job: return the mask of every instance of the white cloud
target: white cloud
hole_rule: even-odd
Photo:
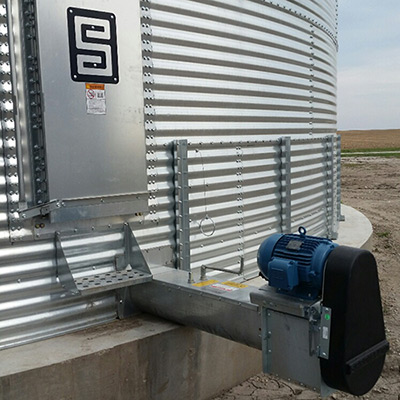
[[[339,31],[340,42],[338,78],[338,129],[373,129],[400,128],[400,2],[393,3],[391,7],[385,7],[377,6],[375,1],[364,0],[360,9],[360,0],[354,0],[344,3],[341,27]]]
[[[373,129],[400,128],[400,64],[388,64],[384,66],[379,62],[378,63],[366,65],[359,67],[351,67],[340,70],[338,76],[338,125],[339,129]]]

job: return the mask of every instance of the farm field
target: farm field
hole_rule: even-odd
[[[341,135],[342,143],[342,150],[345,154],[346,152],[365,151],[385,151],[389,150],[394,151],[400,151],[400,129],[395,130],[381,130],[359,131],[341,131],[337,132]]]
[[[382,153],[383,157],[371,156],[350,156],[342,158],[342,202],[357,209],[369,218],[373,226],[372,251],[377,261],[379,274],[387,338],[391,344],[382,375],[374,388],[361,398],[373,400],[400,400],[400,265],[400,159],[398,154],[387,154],[388,150],[400,150],[400,130],[389,131],[360,131],[342,132],[342,149],[346,152],[362,151],[369,155],[374,152]],[[302,387],[279,380],[267,375],[259,374],[213,400],[247,400],[282,399],[315,400],[321,398],[315,393]],[[328,399],[356,399],[358,398],[344,393],[337,392]]]

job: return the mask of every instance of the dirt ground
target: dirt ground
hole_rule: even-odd
[[[391,148],[398,149],[400,148],[400,128],[395,130],[381,130],[359,131],[347,131],[337,132],[341,135],[342,145],[342,149],[346,150],[375,149],[387,149]]]
[[[374,227],[373,242],[373,251],[378,263],[380,281],[386,329],[391,348],[388,354],[382,375],[374,388],[361,398],[375,400],[400,400],[400,263],[400,158],[360,158],[350,157],[343,160],[342,177],[342,202],[359,210],[369,218]],[[260,374],[214,399],[215,400],[249,400],[288,399],[309,400],[320,398],[315,393],[296,385],[285,382]],[[356,399],[356,397],[337,392],[329,399]]]

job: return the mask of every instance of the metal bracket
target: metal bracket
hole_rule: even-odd
[[[201,266],[201,271],[200,280],[205,280],[206,278],[206,273],[207,269],[217,271],[233,274],[238,275],[242,275],[244,271],[244,257],[241,257],[240,260],[240,267],[239,271],[234,271],[222,268],[213,267],[204,265]]]
[[[152,275],[147,263],[142,253],[134,235],[128,223],[125,223],[123,228],[124,234],[124,251],[122,256],[116,258],[112,269],[112,264],[107,272],[99,273],[94,275],[75,277],[72,272],[63,248],[61,235],[57,232],[55,236],[56,254],[56,276],[65,291],[61,296],[89,295],[127,287],[147,282],[152,280]],[[125,308],[123,303],[121,307]],[[121,299],[125,298],[124,294]]]
[[[61,223],[75,220],[100,218],[103,217],[114,216],[117,209],[119,215],[127,215],[132,214],[138,211],[147,211],[148,193],[135,193],[135,194],[95,197],[79,199],[59,200],[53,200],[44,204],[21,210],[21,219],[25,220],[40,216],[48,216],[50,223]]]
[[[124,254],[120,257],[115,257],[115,265],[116,271],[120,272],[123,277],[127,270],[131,275],[135,276],[135,282],[120,288],[116,289],[117,313],[118,318],[122,319],[134,314],[137,310],[131,298],[130,286],[141,283],[144,283],[152,280],[152,275],[147,263],[141,251],[133,232],[128,223],[124,223]],[[119,281],[122,282],[123,278]]]
[[[74,280],[66,258],[63,249],[60,236],[60,233],[56,232],[55,236],[56,258],[56,277],[59,281],[63,288],[67,291],[60,296],[62,297],[81,295],[79,291]]]
[[[57,200],[53,200],[43,205],[40,205],[24,209],[21,210],[21,218],[24,219],[28,219],[33,218],[39,216],[44,216],[57,209],[61,207],[61,203]]]
[[[323,396],[330,395],[331,391],[322,381],[320,373],[320,361],[316,352],[320,345],[319,337],[320,315],[321,304],[312,301],[304,300],[280,294],[265,285],[259,291],[250,293],[251,302],[259,305],[259,312],[261,316],[261,331],[263,370],[265,372],[320,391]],[[314,351],[310,352],[310,333],[312,333],[311,337]]]
[[[129,224],[125,222],[124,227],[124,252],[123,257],[116,258],[116,270],[119,271],[123,270],[128,267],[135,268],[135,270],[145,273],[151,274],[150,270],[146,261],[142,253],[132,230]]]

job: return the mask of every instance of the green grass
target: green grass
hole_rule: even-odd
[[[364,153],[370,153],[385,152],[400,151],[400,148],[398,147],[394,147],[390,148],[386,148],[362,149],[342,149],[342,154],[349,153],[353,153],[357,152]]]
[[[367,153],[361,154],[361,153],[356,155],[350,154],[342,154],[342,158],[348,158],[357,156],[358,157],[374,157],[393,158],[400,158],[400,153]]]
[[[366,166],[362,163],[346,163],[344,166],[347,168],[363,168]]]
[[[384,232],[377,232],[376,235],[380,238],[386,238],[390,236],[390,232],[386,231]]]

